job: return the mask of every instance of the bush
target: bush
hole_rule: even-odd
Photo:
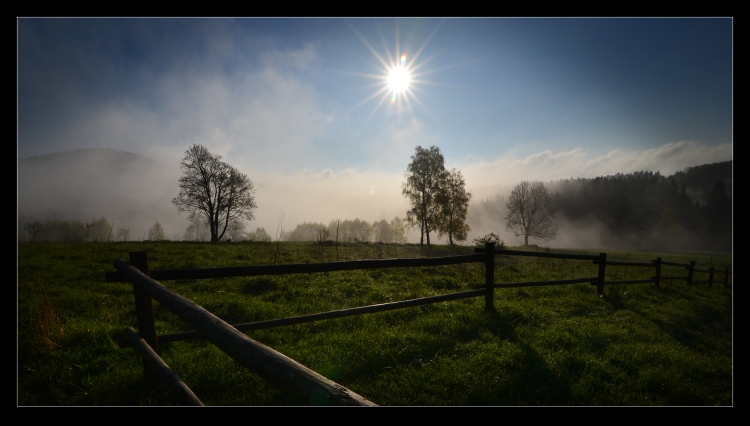
[[[484,247],[486,243],[494,243],[496,249],[504,249],[505,245],[503,241],[497,235],[493,233],[489,233],[484,236],[473,239],[474,244],[479,247]]]

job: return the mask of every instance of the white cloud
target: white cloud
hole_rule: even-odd
[[[59,150],[87,147],[106,147],[134,152],[168,163],[178,162],[189,145],[199,143],[230,160],[235,165],[244,165],[255,170],[280,170],[288,174],[312,164],[327,154],[317,149],[315,144],[324,138],[325,131],[333,114],[324,112],[319,104],[319,94],[313,85],[302,80],[294,71],[311,68],[317,59],[315,45],[307,44],[302,49],[275,50],[265,54],[262,68],[247,67],[253,71],[228,76],[188,67],[184,69],[177,68],[167,73],[144,75],[144,84],[151,87],[151,99],[145,100],[127,92],[108,97],[106,101],[80,108],[73,119],[60,129],[55,142]]]
[[[663,175],[670,175],[686,167],[728,160],[732,158],[732,144],[724,144],[713,146],[699,145],[692,141],[681,141],[671,143],[644,151],[613,151],[590,162],[590,173],[597,175],[611,174],[619,172],[625,173],[642,170],[659,171]]]

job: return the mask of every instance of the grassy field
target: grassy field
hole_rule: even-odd
[[[522,406],[553,405],[733,405],[732,291],[719,284],[686,286],[685,281],[663,282],[660,288],[644,284],[608,286],[601,298],[591,284],[495,290],[495,312],[485,312],[483,297],[250,332],[250,336],[380,405],[493,405]],[[103,282],[115,258],[127,259],[130,251],[147,250],[151,270],[330,261],[337,259],[337,247],[298,243],[244,243],[132,242],[128,243],[23,243],[18,245],[18,405],[174,405],[178,403],[164,385],[144,385],[140,355],[132,348],[120,349],[116,343],[127,325],[137,329],[131,284]],[[165,285],[231,323],[244,323],[469,290],[484,282],[484,264],[199,280],[165,281]],[[162,344],[161,356],[206,405],[301,405],[316,402],[293,400],[242,367],[211,344],[200,339]],[[585,261],[516,257],[496,258],[495,282],[519,282],[596,276],[596,265]],[[608,260],[650,261],[658,256],[672,262],[696,261],[699,269],[731,265],[731,253],[661,253],[608,251]],[[344,244],[338,248],[338,260],[426,256],[416,245]],[[193,329],[155,302],[156,327],[159,335]],[[650,278],[654,268],[607,267],[607,280]],[[472,252],[470,247],[435,246],[429,256]],[[684,268],[665,267],[661,275],[686,275]],[[696,273],[695,279],[706,280],[708,275]]]

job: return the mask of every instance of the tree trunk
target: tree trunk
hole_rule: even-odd
[[[423,246],[424,244],[424,238],[425,230],[424,223],[424,219],[422,219],[420,223],[420,246]]]
[[[453,242],[452,236],[453,230],[453,216],[451,213],[450,218],[448,234],[449,244],[451,246],[453,246],[454,243]]]

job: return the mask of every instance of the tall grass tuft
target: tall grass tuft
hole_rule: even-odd
[[[28,322],[25,324],[30,328],[29,333],[35,345],[48,350],[59,347],[59,344],[55,342],[64,336],[64,321],[63,317],[54,306],[45,286],[42,284],[38,284],[39,288],[35,300],[28,304]]]

